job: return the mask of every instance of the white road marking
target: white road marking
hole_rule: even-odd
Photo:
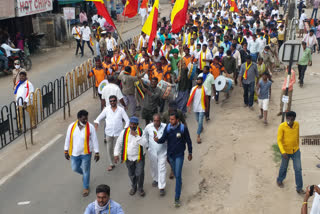
[[[39,151],[35,153],[31,156],[28,158],[18,166],[11,172],[7,175],[3,177],[0,181],[0,186],[2,186],[5,182],[11,178],[22,169],[26,166],[34,159],[44,151],[50,147],[52,145],[60,138],[64,135],[60,134],[57,134],[51,141],[42,147],[41,147]]]
[[[22,205],[26,205],[30,204],[30,201],[22,201],[24,202],[19,202],[16,204],[21,206]]]

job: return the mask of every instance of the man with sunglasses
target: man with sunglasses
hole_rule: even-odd
[[[97,131],[99,124],[99,123],[104,117],[106,122],[105,129],[105,134],[106,144],[108,156],[108,160],[110,165],[107,169],[109,171],[113,170],[115,166],[114,161],[113,163],[114,158],[113,153],[114,151],[114,147],[118,137],[123,129],[128,127],[129,125],[129,119],[124,109],[121,107],[117,105],[117,98],[114,94],[109,97],[109,101],[110,105],[106,106],[96,119],[94,122],[95,124],[95,128]],[[125,121],[125,126],[123,127],[123,122],[121,121]]]

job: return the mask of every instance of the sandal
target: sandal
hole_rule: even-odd
[[[197,139],[197,143],[200,144],[201,144],[201,138],[199,136]]]
[[[116,167],[114,165],[110,165],[107,169],[107,171],[111,171]]]
[[[146,196],[145,195],[145,191],[142,189],[143,190],[139,190],[139,195],[142,197]]]
[[[84,189],[82,193],[82,195],[83,197],[87,197],[89,194],[89,189]]]

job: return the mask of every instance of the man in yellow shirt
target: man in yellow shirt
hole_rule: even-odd
[[[277,140],[280,151],[282,155],[282,159],[281,164],[279,171],[279,175],[277,179],[277,185],[281,188],[283,188],[283,183],[281,182],[285,179],[287,171],[289,161],[290,157],[293,161],[293,165],[295,173],[296,189],[297,193],[301,194],[305,193],[303,189],[302,171],[301,164],[301,156],[299,148],[299,122],[295,121],[296,113],[292,111],[286,112],[286,122],[284,122],[279,125],[278,132]]]

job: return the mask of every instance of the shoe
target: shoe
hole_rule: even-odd
[[[316,167],[319,168],[320,168],[320,164],[317,164]]]
[[[145,191],[142,189],[140,190],[139,191],[139,195],[142,197],[146,196],[145,195]]]
[[[160,189],[160,195],[161,197],[165,196],[165,190],[164,189]]]
[[[263,122],[266,127],[268,124],[267,120],[266,120]]]
[[[206,121],[209,121],[211,119],[208,117],[206,117]]]
[[[253,106],[249,106],[249,109],[253,111],[254,110]]]
[[[277,180],[277,184],[280,188],[284,188],[284,184],[282,182],[278,182]]]
[[[158,186],[158,182],[157,181],[153,181],[152,183],[152,187],[157,187]]]
[[[129,192],[129,195],[133,196],[134,194],[135,196],[136,191],[137,190],[132,188]]]
[[[175,199],[175,200],[174,204],[176,208],[180,207],[181,205],[181,204],[179,199]]]
[[[111,171],[116,167],[114,165],[110,165],[107,169],[107,171]]]
[[[276,115],[279,116],[280,116],[284,113],[280,112]]]
[[[259,115],[258,118],[261,119],[264,117],[261,115]]]
[[[89,189],[83,189],[82,195],[83,197],[87,197],[89,194]]]
[[[306,193],[303,189],[299,189],[301,190],[297,190],[297,193],[303,195]]]
[[[173,179],[174,177],[174,172],[172,170],[172,168],[169,176],[169,179]]]
[[[106,138],[105,140],[104,138],[104,144],[108,143],[107,142]]]
[[[302,88],[303,87],[303,83],[300,83],[300,88]]]

